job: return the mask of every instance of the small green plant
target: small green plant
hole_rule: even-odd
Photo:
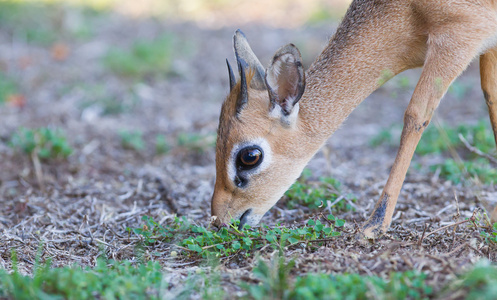
[[[422,155],[430,154],[432,153],[439,154],[446,151],[451,147],[462,149],[464,146],[458,135],[460,134],[471,144],[483,152],[487,153],[494,150],[495,144],[491,130],[488,121],[481,121],[474,125],[461,125],[457,127],[452,127],[442,126],[438,128],[435,126],[430,126],[425,130],[421,139],[416,149],[416,153]]]
[[[23,275],[18,271],[17,255],[13,252],[12,257],[13,271],[10,275],[6,270],[0,269],[0,298],[17,299],[91,299],[95,298],[102,299],[161,299],[160,294],[163,275],[159,263],[150,262],[134,266],[128,261],[119,262],[111,260],[107,261],[101,258],[98,259],[95,268],[82,268],[78,266],[68,266],[61,268],[52,268],[49,260],[43,264],[36,262],[33,272],[33,277]]]
[[[316,245],[320,245],[324,242],[323,239],[330,239],[340,235],[341,233],[335,229],[344,226],[345,221],[334,217],[331,213],[324,224],[319,220],[309,220],[306,226],[302,227],[290,228],[278,225],[277,227],[273,228],[263,225],[258,228],[252,228],[246,224],[242,229],[238,230],[239,222],[232,220],[232,224],[228,227],[223,227],[216,231],[204,227],[189,224],[183,219],[176,218],[172,224],[164,226],[158,224],[152,219],[148,217],[143,217],[145,224],[140,228],[128,228],[128,232],[137,234],[142,236],[147,244],[152,244],[158,241],[167,242],[177,241],[180,247],[187,249],[192,253],[204,257],[226,257],[236,253],[244,253],[248,255],[253,251],[261,248],[269,244],[275,248],[279,248],[297,244],[301,242],[308,243],[316,240]],[[182,237],[183,241],[179,241]]]
[[[305,179],[309,177],[308,175],[302,177],[299,181],[295,182],[289,190],[284,194],[288,199],[287,203],[290,208],[294,208],[302,205],[307,207],[312,210],[319,208],[326,205],[327,201],[335,202],[341,194],[341,188],[340,190],[341,183],[336,179],[329,177],[321,177],[318,182],[311,182]],[[347,211],[353,209],[351,205],[346,201],[340,201],[331,208],[337,211]],[[355,198],[351,197],[350,201],[355,202]]]
[[[121,139],[121,145],[126,149],[134,150],[138,152],[144,149],[145,149],[145,143],[142,136],[142,132],[138,131],[121,131],[120,130],[119,135]]]
[[[67,158],[73,151],[67,141],[65,136],[62,131],[58,129],[44,128],[33,129],[19,128],[16,133],[13,134],[10,140],[11,147],[18,149],[29,155],[36,153],[37,156],[42,159],[48,159]]]
[[[392,131],[388,129],[383,129],[369,141],[369,144],[374,147],[377,147],[383,144],[391,145],[393,142],[393,138]]]
[[[145,223],[139,228],[133,228],[127,227],[127,231],[130,233],[134,233],[143,237],[146,244],[152,244],[158,241],[171,242],[175,239],[181,238],[182,234],[186,233],[191,231],[191,223],[184,217],[181,218],[175,217],[171,225],[162,225],[158,223],[152,218],[148,216],[143,216],[141,220]]]
[[[287,263],[281,252],[280,252],[277,258],[272,259],[269,265],[262,260],[259,261],[256,267],[254,267],[253,272],[254,276],[260,281],[260,284],[254,285],[255,284],[249,285],[242,282],[242,285],[248,292],[251,298],[258,300],[267,299],[288,299],[291,286],[290,279],[290,273],[296,264],[292,259]]]
[[[160,135],[160,134],[156,136],[155,145],[156,154],[158,155],[162,155],[167,153],[170,149],[171,148],[169,144],[168,144],[164,135]]]
[[[170,35],[165,35],[150,41],[143,40],[134,42],[129,48],[125,49],[114,48],[110,50],[104,58],[104,64],[112,71],[122,76],[140,79],[146,76],[154,76],[162,74],[167,74],[170,70],[173,59],[173,54],[174,36]]]
[[[180,133],[177,137],[177,144],[178,146],[197,153],[203,153],[207,150],[215,147],[216,138],[216,134],[211,133],[207,134],[187,133]]]
[[[493,243],[497,244],[497,221],[496,224],[495,222],[490,230],[489,228],[489,232],[483,231],[480,232],[480,235],[484,238],[487,243]]]
[[[460,150],[465,149],[463,143],[459,137],[460,134],[471,144],[483,152],[487,153],[494,150],[495,144],[492,132],[488,121],[485,120],[473,125],[464,124],[456,127],[442,126],[438,127],[432,125],[427,127],[423,134],[421,139],[417,146],[416,151],[417,155],[440,154],[448,151],[450,147]],[[397,125],[390,128],[382,130],[370,140],[370,145],[375,146],[385,145],[392,146],[398,146],[398,141],[393,133],[398,129]]]
[[[432,165],[430,168],[433,172],[440,168],[440,176],[449,180],[456,184],[464,182],[471,178],[476,178],[481,182],[485,184],[492,184],[497,182],[497,169],[491,167],[488,160],[484,158],[480,158],[472,161],[468,161],[458,162],[453,159],[446,159],[444,163],[440,164]]]
[[[448,285],[445,290],[439,298],[442,299],[495,299],[495,295],[497,295],[497,268],[488,261],[486,260],[481,260],[470,270],[462,274],[459,278]],[[452,297],[457,294],[459,297]]]
[[[294,284],[291,283],[289,274],[294,266],[293,260],[286,264],[284,258],[281,256],[274,260],[269,265],[261,260],[254,269],[254,275],[261,283],[249,285],[242,284],[251,298],[258,299],[370,299],[372,294],[378,299],[426,299],[434,294],[434,289],[426,283],[426,275],[415,271],[399,272],[391,272],[389,280],[374,276],[363,276],[356,274],[329,275],[325,274],[309,274],[301,277],[297,277]]]

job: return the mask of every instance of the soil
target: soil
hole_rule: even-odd
[[[116,13],[93,19],[96,30],[92,38],[59,40],[68,52],[61,58],[54,54],[54,45],[45,46],[27,42],[0,29],[0,67],[19,84],[19,92],[25,99],[25,105],[0,104],[0,268],[11,269],[11,248],[17,250],[20,271],[30,275],[39,246],[42,260],[51,258],[54,266],[93,265],[102,251],[110,258],[136,260],[135,246],[138,237],[128,234],[126,228],[142,227],[141,216],[148,215],[162,223],[170,221],[175,215],[184,216],[198,224],[207,225],[210,219],[210,202],[215,178],[214,149],[211,145],[198,151],[176,144],[181,134],[209,135],[216,132],[221,104],[229,89],[225,58],[233,59],[231,38],[236,27],[206,28],[191,22],[173,23],[155,18],[130,18]],[[339,213],[348,222],[342,236],[315,250],[292,248],[285,252],[285,256],[296,260],[295,276],[311,272],[354,273],[387,276],[389,272],[413,269],[429,272],[429,281],[440,286],[482,258],[497,261],[495,247],[484,242],[480,236],[480,230],[469,223],[438,229],[481,213],[497,201],[496,187],[487,185],[455,185],[436,176],[427,167],[435,161],[443,161],[443,156],[416,156],[413,161],[421,166],[410,169],[400,195],[391,229],[381,239],[365,244],[355,239],[357,226],[367,218],[386,181],[396,153],[396,147],[388,146],[370,147],[370,140],[382,130],[402,123],[404,111],[421,70],[414,70],[403,73],[410,85],[401,87],[395,78],[367,98],[350,116],[308,166],[314,177],[331,176],[343,183],[343,193],[353,193],[357,198],[354,211]],[[165,33],[174,34],[180,41],[188,43],[189,50],[173,58],[170,75],[146,77],[138,81],[112,73],[101,60],[112,47],[129,47],[136,39],[152,39]],[[287,29],[247,23],[242,28],[262,62],[266,64],[279,46],[292,42],[302,50],[305,65],[309,66],[337,26],[329,23]],[[479,84],[478,64],[474,62],[455,84],[463,88],[463,93],[449,92],[440,105],[432,124],[471,124],[488,117]],[[20,127],[34,128],[46,126],[63,129],[75,152],[65,160],[42,161],[41,183],[30,157],[8,145],[11,135]],[[171,273],[170,282],[173,289],[193,270],[203,266],[200,260],[170,257],[175,245],[163,244],[145,249],[147,255],[160,262]],[[234,256],[221,261],[223,287],[236,295],[242,295],[237,282],[250,278],[255,259]],[[313,217],[308,211],[290,212],[282,201],[263,218],[264,223],[290,225]],[[121,130],[142,131],[146,148],[138,151],[123,148],[119,134]],[[128,108],[117,114],[104,114],[99,99],[107,97]],[[157,155],[153,144],[158,133],[164,135],[172,148],[166,155]],[[263,258],[272,257],[272,250],[260,253]]]

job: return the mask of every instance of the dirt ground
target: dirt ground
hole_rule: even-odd
[[[185,134],[206,136],[215,133],[221,104],[229,89],[225,57],[233,62],[232,35],[237,25],[210,29],[193,22],[172,22],[158,18],[133,18],[115,13],[92,17],[93,34],[90,38],[58,40],[68,52],[59,58],[53,43],[47,46],[29,42],[0,27],[0,69],[18,83],[19,92],[25,99],[25,105],[0,104],[0,267],[9,269],[11,248],[17,250],[21,271],[30,274],[38,247],[42,245],[42,259],[52,258],[54,266],[94,264],[102,249],[110,258],[136,260],[134,243],[138,238],[125,232],[127,227],[140,227],[142,215],[148,215],[160,222],[167,222],[176,214],[204,225],[209,223],[211,197],[215,178],[214,149],[211,145],[199,152],[177,143],[178,137]],[[439,156],[416,156],[414,160],[422,168],[411,168],[403,187],[392,225],[386,236],[370,244],[363,244],[355,239],[356,226],[365,220],[382,190],[397,150],[389,146],[370,147],[370,140],[382,130],[402,123],[403,113],[419,75],[419,69],[402,74],[410,84],[401,87],[395,78],[367,98],[353,113],[308,166],[314,176],[330,176],[342,182],[345,192],[356,195],[355,212],[340,213],[347,223],[342,236],[315,251],[291,249],[284,254],[297,260],[296,275],[312,272],[355,273],[386,276],[389,272],[415,269],[429,272],[431,281],[441,285],[481,258],[497,261],[497,252],[482,240],[478,229],[465,224],[428,234],[443,226],[471,217],[476,209],[483,209],[497,202],[496,186],[474,184],[470,186],[455,185],[436,176],[426,168],[435,160],[444,160]],[[171,63],[172,75],[141,78],[138,82],[111,72],[101,60],[112,47],[129,47],[136,39],[153,39],[165,33],[173,34],[181,43],[188,43],[188,50],[178,54]],[[322,23],[287,29],[247,22],[242,28],[262,62],[266,64],[277,48],[287,43],[295,43],[303,53],[305,66],[309,66],[336,28],[337,23]],[[10,138],[19,127],[35,128],[46,126],[63,129],[75,151],[68,159],[42,162],[42,186],[37,178],[31,158],[7,145]],[[479,86],[478,66],[476,60],[455,84],[464,92],[449,92],[443,100],[432,123],[471,124],[488,117],[484,100]],[[199,261],[175,258],[168,255],[175,245],[163,244],[146,250],[146,254],[161,262],[170,273],[172,292],[192,270],[203,266]],[[240,259],[233,257],[222,261],[221,268],[223,287],[239,296],[242,292],[236,282],[250,276],[255,258]],[[270,225],[280,222],[289,225],[307,220],[310,215],[304,211],[290,211],[281,202],[264,217],[263,222]],[[146,147],[139,152],[123,148],[118,132],[124,130],[142,131]],[[110,99],[128,108],[116,114],[102,114],[101,97]],[[167,154],[157,155],[153,144],[157,134],[163,134],[172,148]],[[267,258],[273,254],[269,251],[260,254]]]

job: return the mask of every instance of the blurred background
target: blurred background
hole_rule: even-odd
[[[160,220],[177,212],[204,224],[209,221],[211,196],[215,177],[214,148],[220,107],[229,89],[225,58],[233,63],[232,36],[237,27],[244,31],[254,51],[265,66],[279,46],[292,42],[301,50],[305,66],[309,66],[333,34],[349,3],[345,0],[256,0],[252,1],[230,0],[164,0],[86,0],[8,1],[0,0],[0,206],[6,215],[0,215],[0,227],[10,228],[19,222],[39,228],[58,225],[66,227],[73,221],[76,228],[83,216],[95,216],[87,222],[98,224],[110,216],[123,214],[123,219],[112,219],[116,228],[139,226],[141,215],[147,213]],[[419,70],[412,70],[399,75],[387,83],[360,105],[308,167],[313,176],[331,176],[342,182],[343,192],[353,192],[357,197],[359,212],[344,217],[364,218],[381,191],[395,156],[404,111],[419,76]],[[458,165],[444,165],[446,158],[456,159],[444,145],[454,143],[461,147],[456,130],[440,141],[437,127],[466,125],[467,139],[474,144],[480,131],[488,151],[493,151],[492,135],[489,129],[485,103],[480,89],[476,62],[452,86],[439,108],[432,124],[433,134],[426,144],[443,147],[427,151],[433,155],[416,156],[400,200],[406,206],[420,205],[409,201],[415,196],[428,200],[447,194],[450,199],[440,200],[440,205],[452,200],[452,190],[437,189],[437,183],[457,184],[443,175],[459,169]],[[283,208],[271,210],[265,223],[305,217],[303,213],[285,214]],[[479,172],[491,179],[480,179],[476,186],[495,181],[496,172],[488,169],[488,163]],[[60,217],[49,221],[29,216],[47,214]],[[473,190],[461,188],[461,194],[472,199]],[[490,187],[483,190],[496,193]]]

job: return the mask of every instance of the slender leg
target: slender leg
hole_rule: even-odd
[[[488,108],[491,123],[493,130],[496,143],[497,145],[497,48],[493,48],[486,53],[480,56],[480,68],[481,86]],[[497,208],[496,206],[491,215],[491,222],[497,222]]]
[[[447,89],[455,78],[465,69],[477,52],[478,45],[468,45],[456,47],[457,41],[451,41],[448,35],[441,34],[437,36],[430,36],[428,40],[428,49],[422,74],[413,94],[404,116],[404,126],[401,137],[400,146],[387,182],[372,214],[363,226],[362,233],[369,238],[374,238],[380,236],[389,228],[397,200],[408,168],[416,147],[424,130],[429,123],[433,113]]]

